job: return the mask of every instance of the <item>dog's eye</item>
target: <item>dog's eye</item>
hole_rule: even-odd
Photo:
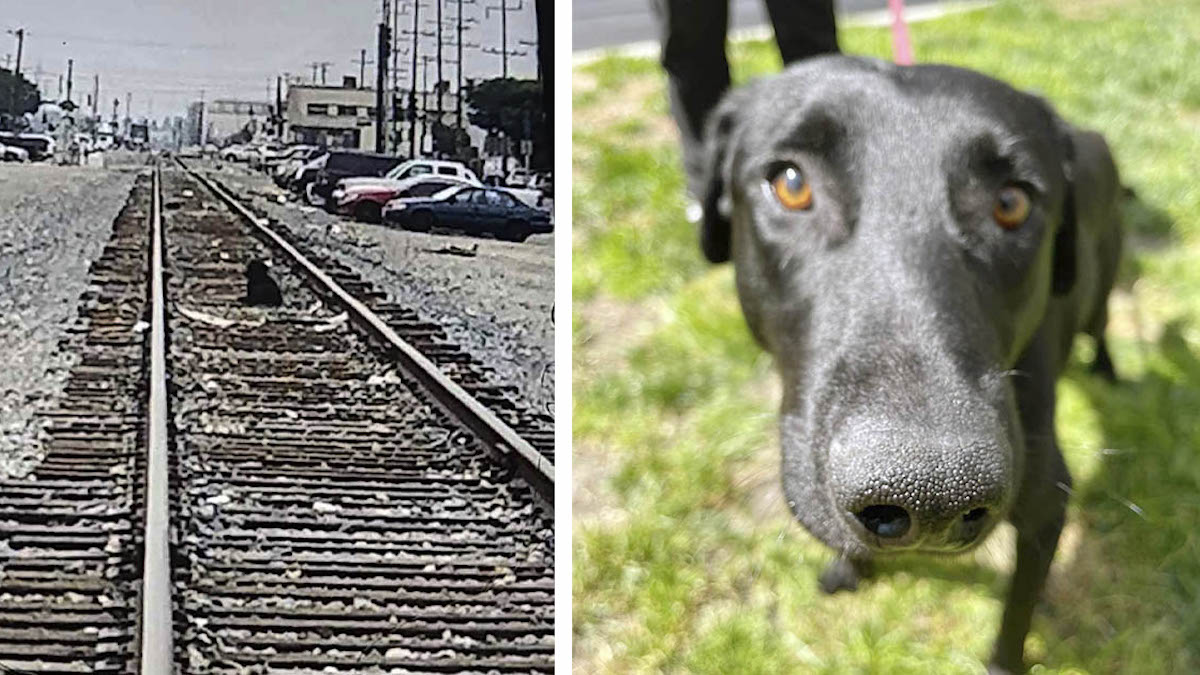
[[[812,190],[811,186],[804,177],[799,168],[789,163],[777,170],[771,180],[771,187],[776,197],[783,206],[791,210],[808,210],[812,204]]]
[[[997,193],[993,211],[993,217],[997,224],[1006,229],[1015,229],[1023,224],[1028,218],[1031,208],[1031,202],[1028,193],[1023,189],[1017,186],[1010,185],[1003,188]]]

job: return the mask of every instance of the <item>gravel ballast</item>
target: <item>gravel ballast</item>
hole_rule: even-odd
[[[318,252],[334,256],[397,301],[411,307],[428,319],[444,326],[449,337],[496,371],[499,383],[517,387],[530,406],[552,411],[554,383],[554,322],[552,318],[554,278],[554,235],[534,235],[521,244],[463,235],[420,233],[358,222],[292,201],[282,201],[285,194],[264,175],[249,172],[241,166],[199,164],[210,176],[237,193],[251,205],[287,227],[288,231]]]
[[[0,164],[0,353],[3,357],[0,373],[0,478],[25,475],[40,459],[34,411],[51,403],[61,390],[72,361],[71,354],[58,351],[57,344],[75,317],[80,294],[85,290],[89,265],[99,257],[111,233],[113,222],[128,197],[136,172],[93,168],[52,166],[45,164]]]

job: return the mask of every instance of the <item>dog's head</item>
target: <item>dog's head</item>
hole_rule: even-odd
[[[702,247],[711,262],[734,261],[740,301],[752,333],[777,359],[784,385],[781,427],[784,488],[793,512],[815,535],[846,554],[905,549],[951,551],[969,549],[1003,518],[1018,486],[1025,451],[1009,372],[1040,325],[1051,295],[1069,292],[1074,280],[1074,225],[1069,128],[1040,100],[980,74],[945,66],[898,67],[867,59],[833,56],[814,59],[733,91],[708,120]]]
[[[253,259],[246,265],[245,274],[248,280],[256,281],[265,279],[269,277],[267,265],[261,260],[257,259]]]

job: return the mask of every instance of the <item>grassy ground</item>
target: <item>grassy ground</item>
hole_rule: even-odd
[[[831,555],[789,519],[779,494],[774,416],[778,394],[769,362],[752,343],[739,316],[729,267],[704,264],[693,232],[682,216],[683,181],[660,73],[653,59],[608,58],[574,70],[574,321],[575,461],[574,622],[576,672],[821,673],[979,673],[994,636],[1011,559],[1011,531],[1002,531],[979,551],[961,560],[902,559],[883,564],[881,578],[852,595],[820,596],[814,579]],[[1200,310],[1200,191],[1194,171],[1200,151],[1200,11],[1194,0],[1012,0],[986,10],[911,26],[918,60],[970,66],[1048,96],[1068,119],[1104,131],[1137,198],[1127,209],[1133,247],[1112,306],[1111,345],[1124,383],[1111,387],[1074,366],[1060,384],[1059,431],[1076,484],[1069,522],[1027,649],[1038,673],[1200,673]],[[768,42],[734,46],[735,80],[779,69],[778,57]],[[885,30],[851,28],[840,35],[845,51],[888,57],[891,43]]]

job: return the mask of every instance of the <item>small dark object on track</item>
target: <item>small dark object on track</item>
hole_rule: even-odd
[[[244,304],[252,306],[266,306],[277,307],[282,304],[282,298],[280,290],[276,282],[270,277],[267,266],[263,261],[256,259],[247,264],[246,271],[247,284],[246,291],[246,296],[243,300]]]

